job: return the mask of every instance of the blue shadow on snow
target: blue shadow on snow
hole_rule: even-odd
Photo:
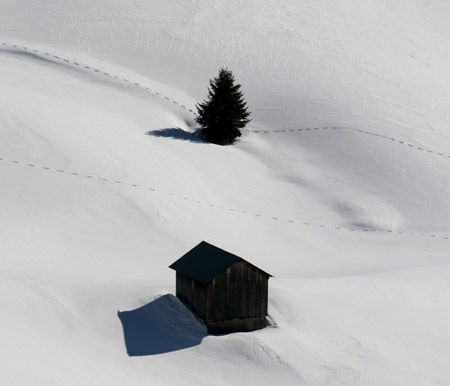
[[[180,300],[173,295],[167,294],[137,309],[130,311],[118,312],[118,316],[122,324],[127,352],[129,356],[136,356],[155,355],[180,350],[199,345],[204,337],[208,335],[206,328]]]
[[[180,128],[167,128],[163,129],[149,131],[146,134],[151,136],[168,138],[180,140],[200,143],[204,143],[205,141],[198,137],[197,132],[189,132],[184,130]]]

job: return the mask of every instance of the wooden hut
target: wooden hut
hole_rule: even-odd
[[[242,331],[251,331],[263,328],[267,325],[268,295],[268,279],[272,276],[241,258],[203,241],[171,265],[170,267],[176,271],[176,296],[186,302],[204,321],[210,333],[226,333]]]

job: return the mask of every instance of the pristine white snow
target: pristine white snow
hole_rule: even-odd
[[[450,109],[449,3],[443,0],[247,1],[134,1],[3,0],[0,27],[0,344],[0,385],[359,385],[450,385]],[[273,326],[252,333],[208,336],[203,326],[173,296],[175,278],[168,266],[202,239],[241,256],[275,276],[270,280],[269,311]],[[205,99],[208,82],[222,65],[228,66],[241,84],[254,119],[236,146],[221,147],[200,142],[193,136],[195,103]],[[128,356],[123,332],[132,334],[147,356]]]

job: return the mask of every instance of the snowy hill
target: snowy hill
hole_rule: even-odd
[[[450,239],[450,56],[448,52],[450,5],[444,1],[269,1],[128,2],[4,0],[0,32],[0,243],[0,343],[0,384],[13,385],[445,385],[450,383],[448,360],[450,356]],[[208,337],[203,326],[173,297],[175,278],[168,266],[202,239],[238,255],[274,275],[269,284],[269,311],[273,326],[251,333]],[[254,119],[236,146],[221,147],[201,142],[193,136],[195,103],[205,99],[208,82],[222,65],[228,66],[241,84]],[[150,349],[141,356],[129,356],[124,342],[125,322]]]

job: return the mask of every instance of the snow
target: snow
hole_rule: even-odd
[[[183,1],[56,1],[4,0],[0,20],[0,203],[0,309],[0,384],[10,385],[359,385],[449,385],[450,325],[450,184],[450,113],[449,3],[436,0],[363,1]],[[269,296],[270,327],[250,333],[208,336],[202,324],[173,296],[175,278],[168,265],[203,240],[236,254],[271,273]],[[201,142],[195,136],[194,105],[205,98],[209,79],[225,64],[241,84],[254,119],[236,146],[221,147]]]

